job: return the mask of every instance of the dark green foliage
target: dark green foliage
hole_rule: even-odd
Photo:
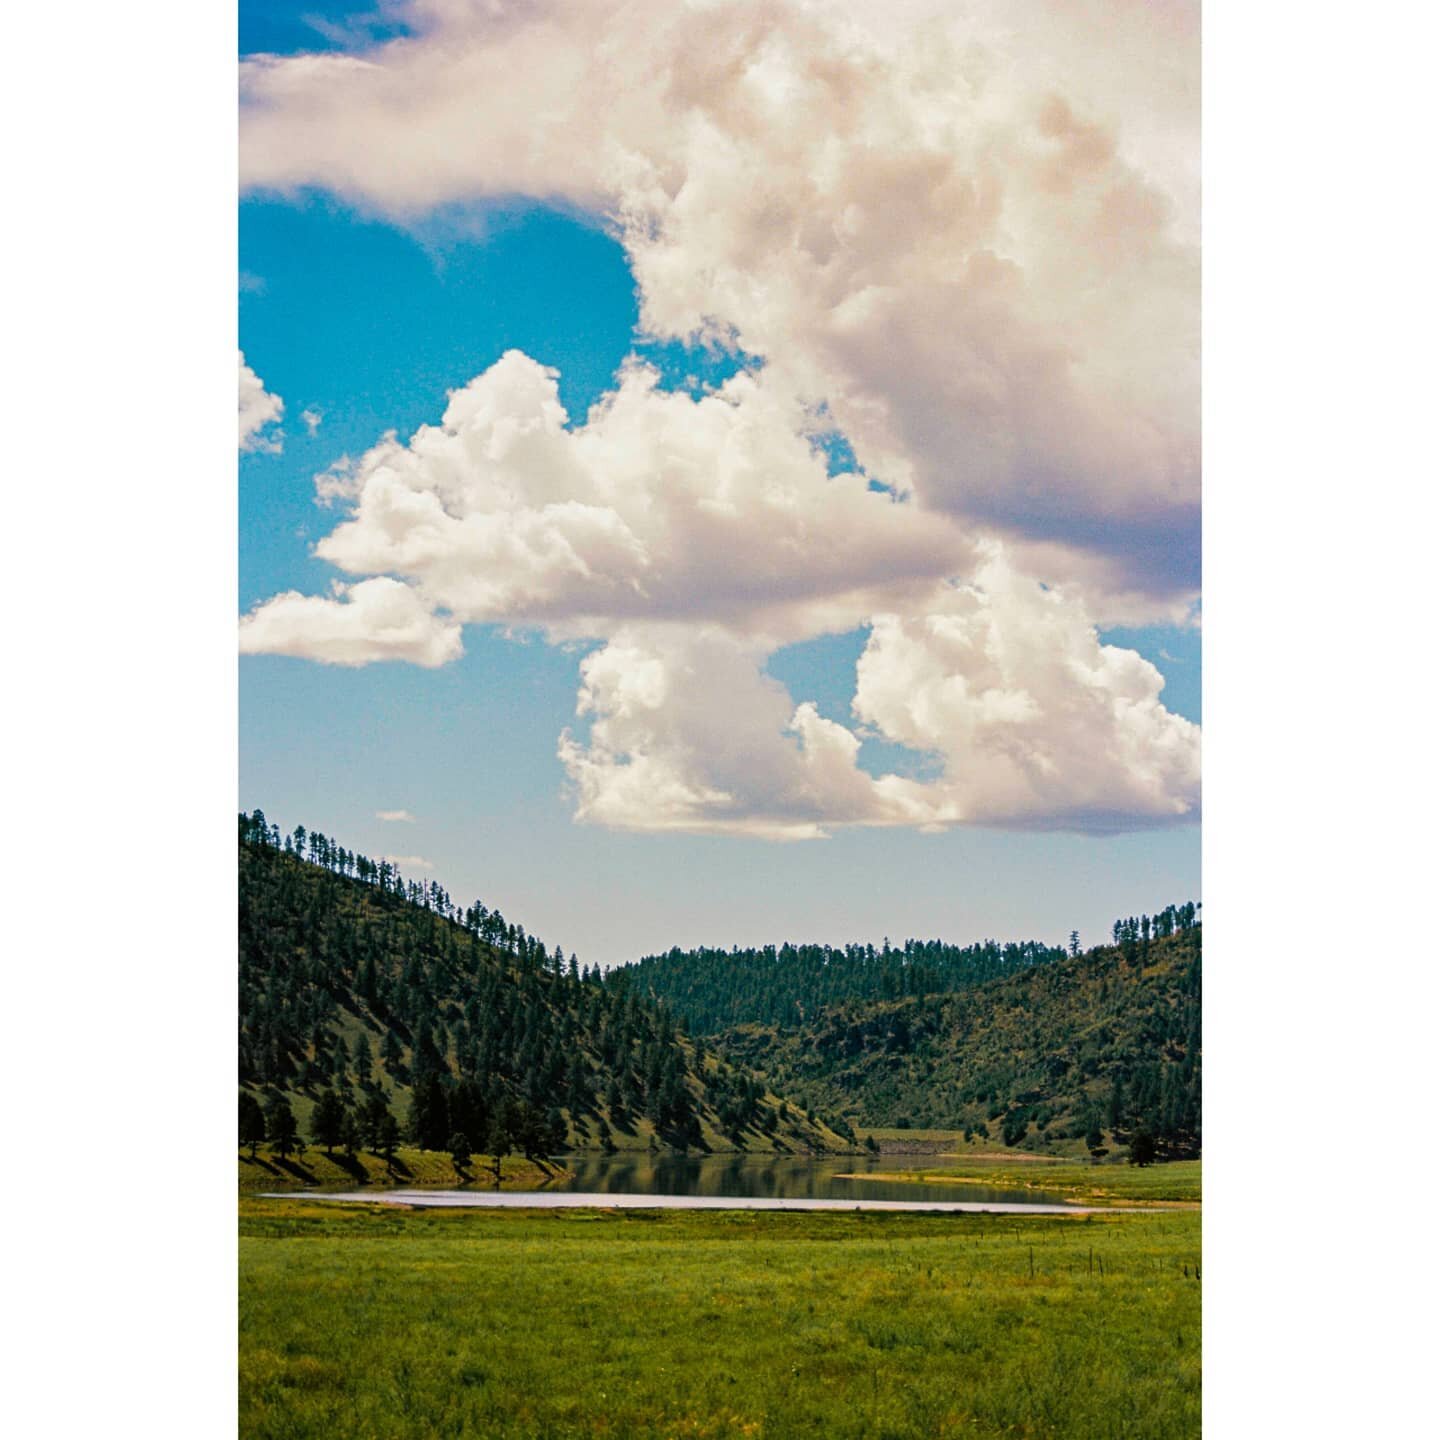
[[[274,1096],[265,1108],[265,1134],[271,1148],[283,1158],[303,1148],[294,1114],[287,1100],[280,1096]]]
[[[239,1094],[239,1143],[248,1146],[253,1159],[257,1148],[266,1138],[266,1130],[264,1112],[258,1101],[251,1095],[243,1091]]]
[[[240,818],[239,1004],[241,1084],[253,1094],[298,1097],[313,1105],[311,1133],[327,1150],[342,1142],[346,1088],[352,1073],[359,1086],[357,1123],[364,1143],[376,1147],[392,1104],[405,1117],[409,1139],[424,1149],[444,1151],[457,1132],[482,1154],[497,1114],[512,1120],[511,1149],[530,1155],[553,1154],[595,1120],[633,1136],[636,1116],[646,1116],[665,1144],[683,1148],[704,1144],[703,1119],[741,1144],[774,1131],[773,1103],[758,1079],[722,1062],[696,1067],[689,1043],[665,1007],[638,993],[628,971],[603,976],[540,941],[479,902],[462,910],[437,883],[406,883],[389,863],[352,854],[313,829],[283,841],[259,812]]]
[[[334,1147],[341,1142],[346,1118],[346,1107],[338,1094],[332,1090],[324,1091],[313,1111],[310,1126],[311,1138],[325,1147],[327,1154],[333,1153]]]
[[[638,988],[666,1004],[696,1035],[708,1035],[747,1023],[787,1027],[811,1022],[824,1008],[847,1002],[896,999],[954,992],[1065,957],[1065,950],[1032,941],[1002,945],[990,940],[962,947],[941,942],[909,940],[899,947],[854,944],[841,947],[789,944],[726,951],[706,948],[650,956],[628,967]]]
[[[985,1133],[985,1122],[1003,1143],[1041,1149],[1081,1136],[1092,1151],[1106,1146],[1102,1125],[1108,1125],[1112,1144],[1127,1144],[1136,1129],[1148,1130],[1159,1158],[1182,1158],[1200,1153],[1200,1042],[1201,928],[1188,905],[1121,927],[1131,958],[1122,944],[1097,948],[946,996],[832,1004],[801,1025],[783,1028],[756,1024],[736,1026],[713,1042],[728,1058],[765,1074],[772,1088],[865,1125],[932,1127]]]
[[[447,1149],[455,1166],[457,1173],[463,1173],[468,1167],[472,1152],[470,1141],[463,1132],[458,1131],[450,1136]]]
[[[380,1121],[375,1142],[375,1151],[388,1162],[392,1160],[400,1141],[399,1125],[394,1116],[387,1111]]]
[[[1136,1128],[1131,1138],[1129,1152],[1129,1161],[1132,1165],[1143,1166],[1153,1163],[1156,1158],[1156,1145],[1154,1136],[1146,1128]]]
[[[340,1142],[347,1156],[353,1158],[358,1152],[363,1141],[360,1125],[354,1111],[346,1108],[340,1132]]]

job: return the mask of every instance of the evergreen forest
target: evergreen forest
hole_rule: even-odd
[[[402,1140],[427,1150],[541,1156],[571,1147],[819,1150],[843,1147],[847,1139],[770,1092],[761,1078],[689,1038],[668,1007],[643,995],[627,972],[586,967],[480,902],[461,908],[438,883],[407,881],[389,861],[372,861],[303,826],[284,836],[258,811],[239,819],[239,1060],[241,1144],[266,1142],[283,1155],[309,1141],[331,1148],[391,1150]]]

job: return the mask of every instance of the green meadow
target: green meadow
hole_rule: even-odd
[[[1198,1205],[1201,1199],[1201,1160],[1177,1161],[1150,1166],[1104,1165],[1064,1162],[1013,1162],[1002,1159],[988,1161],[972,1160],[957,1166],[905,1166],[900,1156],[894,1168],[864,1172],[869,1179],[929,1184],[986,1185],[1004,1189],[1030,1190],[1089,1205],[1115,1204]]]
[[[943,1436],[1134,1437],[1155,1440],[1200,1434],[1200,1215],[1193,1210],[1066,1217],[860,1213],[417,1211],[247,1196],[240,1200],[240,1432],[247,1440],[345,1436],[347,1440],[413,1440],[423,1437],[561,1437],[933,1440]]]

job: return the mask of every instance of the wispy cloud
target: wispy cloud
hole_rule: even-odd
[[[416,817],[405,809],[385,810],[375,812],[376,818],[385,822],[400,822],[415,823]]]
[[[387,854],[380,858],[401,869],[433,870],[435,867],[433,862],[426,858],[420,856],[406,855],[391,855]]]

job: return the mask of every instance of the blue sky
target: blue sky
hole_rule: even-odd
[[[269,445],[240,454],[240,612],[265,612],[269,627],[241,659],[241,806],[324,830],[370,853],[414,857],[410,873],[438,878],[464,900],[478,896],[549,940],[606,964],[672,945],[917,936],[1101,939],[1115,917],[1199,894],[1198,792],[1190,780],[1133,778],[1170,760],[1200,717],[1200,632],[1176,620],[1196,601],[1181,588],[1155,592],[1151,559],[1126,578],[1107,547],[1087,548],[1099,512],[1109,533],[1162,534],[1151,501],[1128,510],[1086,476],[1062,497],[1074,538],[1024,533],[1021,505],[1007,521],[1003,491],[951,493],[924,466],[953,460],[951,431],[866,430],[874,405],[851,373],[838,370],[818,482],[781,423],[789,361],[814,339],[738,305],[722,322],[765,337],[765,358],[688,344],[677,325],[641,330],[640,300],[669,301],[637,237],[565,194],[517,197],[506,178],[481,175],[420,205],[327,176],[324,156],[309,179],[277,185],[246,153],[242,118],[242,170],[259,174],[240,202],[240,332],[244,360],[285,410]],[[864,462],[877,511],[833,542],[861,563],[875,533],[892,523],[907,556],[954,529],[955,562],[925,595],[895,588],[894,560],[876,560],[885,584],[839,603],[833,575],[818,575],[803,598],[826,614],[724,593],[724,562],[694,583],[715,608],[691,616],[683,566],[666,611],[595,619],[590,591],[539,612],[512,598],[467,611],[453,569],[422,571],[401,554],[343,566],[313,553],[349,512],[315,504],[314,476],[396,434],[400,445],[444,414],[448,394],[477,381],[488,405],[500,391],[496,362],[511,351],[547,368],[575,433],[632,354],[657,367],[656,391],[701,398],[748,366],[765,409],[748,391],[729,402],[768,464],[755,494],[790,482],[820,507],[800,551],[831,544],[823,478]],[[463,628],[463,655],[446,663],[334,663],[327,612],[310,632],[281,627],[266,606],[290,590],[316,600],[372,574],[397,577],[421,596],[429,624]],[[802,740],[807,757],[838,734],[860,745],[835,786],[789,767],[802,744],[752,723],[778,680],[786,712],[807,700],[830,727]],[[356,32],[315,30],[294,6],[241,5],[241,52],[343,51]],[[1145,673],[1092,679],[1074,701],[1059,680],[1100,664],[1091,634],[1154,665],[1165,681],[1137,759],[1125,700]],[[935,636],[972,622],[975,593],[1002,676],[988,693]],[[638,763],[686,797],[726,790],[725,804],[682,797],[658,829],[626,782]],[[680,699],[636,730],[625,688],[654,669]],[[1014,732],[951,709],[960,679],[967,702],[1000,714],[1043,711]],[[983,514],[1009,558],[1002,576],[970,553]],[[711,705],[681,713],[682,675],[701,685],[736,665]],[[1060,782],[989,781],[1029,746],[1018,775],[1060,764]],[[901,376],[880,396],[897,418],[926,379]],[[677,412],[636,396],[636,424],[669,425]],[[607,456],[652,430],[593,430]],[[872,675],[863,716],[852,705],[862,653]],[[685,434],[635,468],[673,466]],[[710,560],[711,531],[673,532]],[[371,504],[376,466],[361,464],[360,504]],[[568,726],[581,750],[563,763],[556,746]],[[506,575],[512,597],[539,580]],[[885,775],[916,786],[897,801]],[[1189,554],[1174,558],[1177,578],[1194,572]],[[1058,586],[1073,614],[1042,599]],[[384,823],[376,813],[397,809],[416,819]],[[754,745],[755,794],[743,783]],[[1065,653],[1041,655],[1054,630]],[[662,478],[643,512],[667,499]],[[733,724],[706,721],[731,704]],[[590,713],[575,716],[583,683]]]

